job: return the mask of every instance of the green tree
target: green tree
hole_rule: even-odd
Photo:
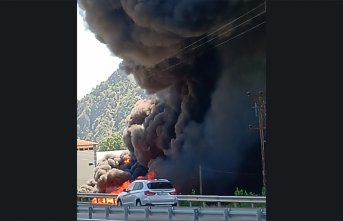
[[[116,132],[99,144],[99,151],[109,151],[122,149],[124,145],[122,137],[122,134],[118,132]]]
[[[110,151],[115,148],[111,145],[115,142],[112,137],[113,133],[118,133],[122,134],[125,127],[125,119],[129,114],[134,105],[138,100],[149,97],[137,84],[134,79],[130,78],[121,70],[117,70],[105,81],[96,86],[93,91],[81,99],[77,101],[77,138],[93,141],[103,145],[101,150],[105,150],[107,147]]]
[[[235,196],[265,196],[266,190],[265,186],[264,188],[263,186],[262,189],[261,194],[257,194],[252,192],[247,192],[246,190],[242,189],[240,189],[237,187],[234,193]],[[235,207],[250,207],[251,205],[251,203],[237,203],[236,202]],[[263,203],[257,203],[256,202],[255,207],[265,207],[265,204]]]

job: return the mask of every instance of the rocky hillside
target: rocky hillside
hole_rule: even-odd
[[[107,80],[101,83],[90,93],[77,102],[77,134],[78,138],[94,141],[99,143],[103,142],[114,134],[121,134],[124,127],[125,118],[129,114],[135,103],[139,100],[147,97],[142,89],[140,89],[135,81],[129,77],[121,70],[116,70]]]

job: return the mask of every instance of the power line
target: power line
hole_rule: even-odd
[[[251,18],[228,30],[221,34],[216,36],[213,38],[208,40],[200,45],[196,46],[198,47],[193,48],[189,51],[182,53],[185,54],[191,51],[194,51],[194,49],[198,48],[217,38],[222,35],[231,31],[235,30],[235,28],[239,27],[245,23],[246,23],[259,16],[265,13],[267,11],[263,11]],[[266,22],[264,22],[248,30],[244,31],[237,35],[216,45],[212,48],[214,48],[223,44],[224,44],[229,41],[254,29]],[[159,72],[164,72],[171,69],[176,66],[183,63],[182,59],[181,61],[164,69],[161,71]],[[151,74],[150,76],[147,77],[151,77]]]
[[[249,11],[243,15],[242,15],[230,22],[225,24],[215,31],[210,33],[207,35],[180,50],[175,54],[159,61],[156,65],[160,64],[165,60],[170,59],[168,58],[174,57],[182,51],[183,51],[187,48],[204,39],[227,26],[242,17],[246,15],[260,7],[266,3],[261,3],[260,5]],[[194,48],[190,48],[192,49],[182,53],[183,54],[185,54],[208,43],[209,42],[220,37],[222,35],[234,30],[238,27],[265,13],[266,12],[264,9],[263,11],[252,17],[246,20],[232,28],[208,40]],[[264,23],[262,23],[248,30],[244,31],[237,35],[232,38],[229,39],[218,44],[213,47],[214,48],[221,45],[226,43],[227,42],[256,28],[262,24]],[[159,72],[160,73],[167,71],[183,63],[182,59],[181,61],[175,64],[171,65]],[[151,78],[154,76],[151,74],[146,77]]]
[[[222,45],[240,36],[258,27],[267,22],[265,21],[263,22],[262,22],[247,30],[242,32],[241,33],[218,44],[213,47],[214,48]],[[159,73],[164,72],[173,68],[174,67],[179,65],[183,63],[183,61],[181,61],[177,63],[173,65],[172,65],[161,71],[159,71],[161,72]],[[149,77],[151,77],[150,75]]]
[[[242,35],[258,27],[267,22],[263,22],[259,24],[245,31],[244,31],[237,35],[216,45],[213,48],[217,47],[228,42],[229,41],[233,40],[233,39]],[[230,29],[223,33],[221,34],[224,34],[230,31],[235,29],[236,28],[249,21],[250,21],[255,18],[265,13],[267,11],[263,11],[251,18]],[[168,67],[161,71],[159,72],[164,72],[171,69],[176,66],[184,62],[181,61],[177,63]],[[197,48],[219,37],[220,36],[217,36],[213,38],[196,47]],[[184,55],[186,53],[185,51]],[[196,48],[192,49],[193,50]],[[151,77],[150,75],[149,77]]]
[[[229,41],[231,41],[231,40],[244,34],[262,25],[267,22],[265,21],[263,22],[262,22],[257,25],[256,25],[253,27],[235,36],[234,37],[227,40],[221,43],[214,46],[215,47],[217,47],[226,43]]]
[[[234,30],[239,27],[255,18],[265,13],[265,11],[262,12],[247,20],[232,28],[220,34],[215,36],[214,38],[210,39],[204,43],[194,48],[191,49],[194,50],[199,47],[200,47],[205,44],[212,41],[213,40],[220,37],[221,36],[225,34],[230,32],[230,31]]]
[[[256,7],[252,9],[240,16],[233,20],[226,23],[214,31],[210,33],[205,35],[205,36],[190,44],[181,49],[174,54],[166,58],[162,59],[156,63],[158,64],[172,57],[174,57],[186,49],[199,42],[202,40],[206,39],[208,36],[212,35],[217,32],[228,26],[241,18],[249,14],[254,11],[258,8],[265,4],[265,2],[262,3]],[[205,43],[207,43],[206,41]]]

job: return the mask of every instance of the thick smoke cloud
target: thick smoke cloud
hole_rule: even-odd
[[[94,178],[90,180],[84,185],[79,188],[78,192],[91,193],[97,192],[108,193],[112,191],[117,187],[127,180],[131,180],[132,176],[129,170],[128,170],[131,166],[133,162],[125,163],[125,159],[131,159],[131,155],[129,151],[125,151],[118,156],[114,154],[108,154],[102,159],[98,161],[94,171]]]
[[[90,0],[80,0],[78,5],[86,11],[85,18],[91,31],[95,33],[97,38],[102,42],[107,44],[111,51],[125,60],[131,61],[137,64],[148,66],[156,64],[160,60],[167,57],[176,52],[183,46],[191,40],[185,41],[185,38],[197,37],[212,31],[221,23],[227,20],[229,16],[235,16],[243,9],[239,1],[229,1],[217,0],[213,1],[203,0],[176,0],[172,1],[158,0],[138,1],[140,0],[100,0],[96,1]]]
[[[204,193],[216,193],[231,194],[236,187],[243,187],[255,191],[260,191],[262,183],[258,133],[250,130],[248,125],[257,121],[252,108],[253,102],[246,96],[246,92],[252,90],[265,90],[265,44],[264,40],[265,30],[263,26],[219,47],[214,47],[229,37],[241,34],[252,21],[230,32],[221,32],[215,40],[205,36],[224,24],[238,17],[259,4],[254,1],[214,0],[176,0],[172,1],[154,0],[139,1],[135,0],[116,1],[104,0],[78,0],[80,7],[84,9],[84,17],[90,30],[95,33],[97,39],[106,45],[116,55],[124,59],[121,68],[134,76],[138,84],[149,93],[156,94],[157,100],[144,100],[136,104],[128,118],[123,138],[133,158],[141,165],[157,172],[159,177],[170,179],[180,192],[188,192],[193,188],[198,188],[198,165],[202,164],[203,172]],[[105,166],[99,167],[94,177],[101,181],[110,179],[104,175],[111,170]],[[196,41],[199,43],[183,50],[187,46]],[[97,187],[103,191],[104,187],[98,182]],[[111,172],[117,176],[127,176],[116,172]],[[231,28],[234,24],[226,26],[225,31]]]

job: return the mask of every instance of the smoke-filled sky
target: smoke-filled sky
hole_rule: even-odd
[[[133,75],[139,85],[148,93],[155,94],[157,99],[138,102],[126,120],[126,126],[123,139],[131,154],[141,166],[147,167],[151,171],[156,171],[159,177],[170,179],[179,191],[185,193],[198,186],[198,168],[201,163],[203,171],[204,192],[210,194],[231,194],[237,186],[258,192],[262,188],[261,161],[258,133],[250,130],[248,125],[257,121],[253,108],[253,100],[246,95],[247,91],[265,91],[265,32],[263,11],[264,7],[257,1],[213,0],[176,0],[172,1],[160,0],[97,0],[78,0],[83,11],[85,20],[97,39],[108,47],[111,52],[123,59],[121,67],[129,75]],[[253,9],[254,13],[242,16]]]
[[[86,29],[85,25],[81,16],[78,7],[77,12],[77,98],[80,99],[90,92],[97,85],[101,82],[106,80],[118,67],[122,59],[119,58],[112,55],[105,45],[96,40],[93,33]]]

